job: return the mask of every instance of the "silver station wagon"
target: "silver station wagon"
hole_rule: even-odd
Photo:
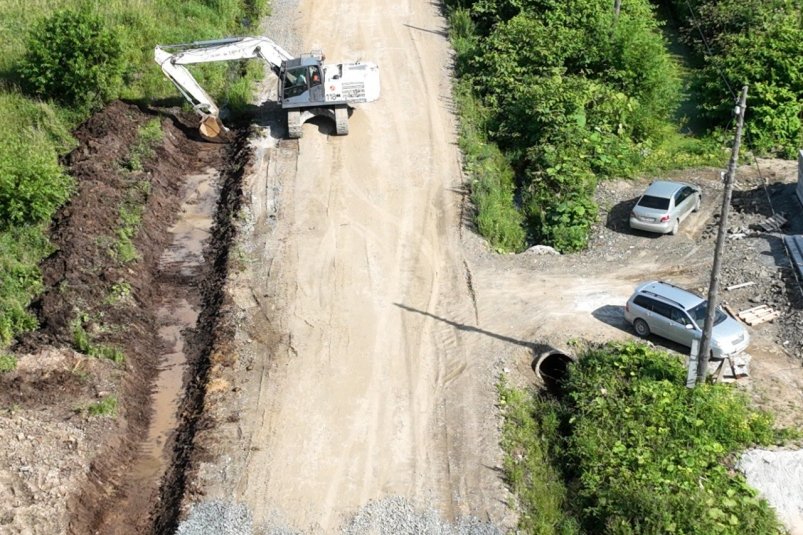
[[[653,281],[639,285],[626,304],[624,315],[626,320],[633,325],[635,331],[641,338],[654,334],[688,347],[692,346],[692,340],[701,338],[708,305],[707,301],[693,293],[665,282]],[[744,326],[721,309],[717,309],[712,330],[711,349],[713,358],[721,358],[737,354],[745,350],[749,344],[750,338]]]
[[[680,223],[691,213],[699,209],[701,202],[701,190],[697,187],[686,183],[665,181],[654,181],[648,188],[635,205],[630,215],[630,228],[664,234],[676,234]]]

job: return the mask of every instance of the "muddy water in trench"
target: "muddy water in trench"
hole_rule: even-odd
[[[204,249],[210,234],[218,198],[218,171],[210,170],[204,174],[189,176],[184,187],[184,198],[178,220],[169,231],[172,241],[159,260],[159,290],[162,300],[157,319],[163,351],[159,359],[160,367],[151,398],[153,412],[148,434],[141,446],[141,457],[132,470],[132,479],[155,489],[166,469],[172,453],[165,449],[178,424],[178,408],[182,398],[185,373],[194,351],[192,339],[202,302],[200,281],[204,273]],[[149,504],[144,502],[140,510],[145,511]]]

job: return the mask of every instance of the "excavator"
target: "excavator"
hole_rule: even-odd
[[[173,45],[160,45],[155,47],[154,57],[164,73],[192,105],[201,118],[199,131],[203,138],[210,141],[224,141],[228,130],[220,120],[220,110],[213,100],[199,84],[185,66],[191,64],[259,58],[265,60],[278,79],[278,97],[281,108],[287,111],[288,137],[302,138],[302,124],[316,116],[328,117],[335,122],[336,135],[348,135],[348,110],[355,104],[377,101],[380,94],[379,70],[377,64],[366,62],[323,64],[324,57],[320,50],[294,57],[268,37],[257,36],[220,39]]]

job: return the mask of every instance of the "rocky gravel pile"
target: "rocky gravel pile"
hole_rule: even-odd
[[[384,499],[371,501],[349,520],[345,524],[339,532],[344,535],[502,535],[503,531],[492,525],[472,518],[461,518],[452,523],[442,520],[437,512],[431,509],[417,509],[407,499],[400,497],[389,497]],[[254,527],[251,513],[245,505],[240,503],[220,501],[207,501],[195,505],[184,522],[179,527],[175,535],[207,535],[213,533],[217,535],[300,535],[313,532],[291,530],[278,519],[270,525]]]
[[[210,534],[223,535],[253,535],[253,523],[252,516],[246,505],[240,503],[211,500],[194,505],[186,520],[179,525],[175,535],[206,535]]]
[[[480,522],[475,519],[467,518],[459,519],[453,523],[444,522],[434,510],[417,510],[406,499],[399,497],[392,497],[370,502],[340,531],[344,535],[413,535],[420,534],[443,535],[501,535],[502,531],[490,524]]]

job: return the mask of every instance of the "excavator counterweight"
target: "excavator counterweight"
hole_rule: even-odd
[[[301,137],[303,123],[315,116],[325,116],[335,121],[335,134],[344,135],[348,133],[348,110],[355,104],[373,102],[379,98],[380,88],[378,68],[376,64],[361,62],[323,65],[323,53],[317,52],[294,57],[267,37],[242,37],[155,47],[154,58],[164,72],[201,117],[199,130],[202,137],[210,141],[223,141],[228,130],[221,121],[219,108],[185,66],[192,64],[258,58],[265,60],[278,79],[278,99],[283,109],[287,110],[288,135],[292,138]]]

